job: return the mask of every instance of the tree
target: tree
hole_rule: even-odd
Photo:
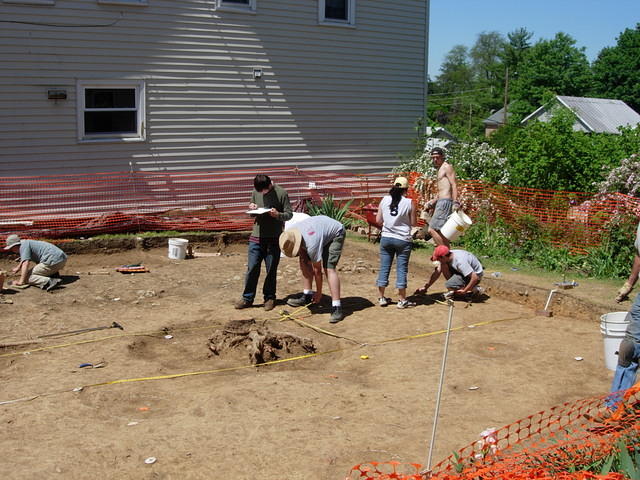
[[[606,98],[620,99],[640,113],[640,23],[633,29],[627,28],[617,39],[617,46],[604,48],[599,54],[593,65],[594,83],[594,94]]]
[[[512,83],[511,96],[515,101],[512,111],[517,114],[524,115],[529,114],[544,103],[545,97],[549,98],[551,94],[575,96],[583,96],[590,91],[592,84],[592,78],[589,63],[584,52],[584,47],[578,49],[575,45],[576,41],[567,34],[561,32],[556,34],[553,40],[540,40],[532,47],[525,51],[522,59],[519,63],[517,76]]]
[[[491,137],[492,145],[497,138],[507,157],[507,167],[510,185],[544,189],[578,191],[592,191],[613,167],[620,164],[620,160],[640,151],[640,127],[633,129],[623,129],[619,135],[588,133],[572,130],[576,115],[568,109],[557,109],[549,122],[532,121],[524,127],[507,129],[508,137],[504,134]]]
[[[508,42],[505,47],[503,57],[503,62],[508,69],[512,78],[517,77],[519,64],[520,64],[526,52],[531,46],[530,41],[533,36],[533,32],[529,32],[526,28],[521,27],[507,34]]]
[[[490,32],[483,32],[479,34],[475,44],[470,51],[470,56],[472,61],[472,65],[477,81],[483,84],[499,87],[502,83],[504,69],[502,63],[502,59],[506,45],[506,41],[502,35],[495,31]]]
[[[469,58],[468,48],[463,45],[455,45],[447,54],[440,68],[440,74],[437,78],[437,82],[440,86],[444,86],[446,90],[453,91],[459,91],[471,89],[473,82],[473,72]]]

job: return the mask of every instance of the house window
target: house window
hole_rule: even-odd
[[[117,82],[101,83],[80,81],[78,85],[78,137],[80,141],[111,140],[117,141],[144,140],[144,121],[145,117],[144,106],[144,82]]]
[[[321,24],[338,25],[344,25],[351,26],[355,25],[355,0],[319,0],[319,21]]]
[[[233,11],[240,12],[248,12],[252,13],[256,11],[256,0],[217,0],[217,8],[221,10]]]

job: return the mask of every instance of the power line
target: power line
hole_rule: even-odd
[[[427,95],[430,96],[438,96],[451,95],[455,95],[470,92],[474,92],[488,90],[493,90],[493,87],[485,87],[483,88],[473,89],[456,91],[441,93],[436,93]]]

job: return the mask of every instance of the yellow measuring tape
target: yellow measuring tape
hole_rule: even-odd
[[[284,359],[275,360],[255,365],[246,365],[216,369],[182,373],[154,376],[120,379],[92,384],[72,389],[35,395],[18,399],[0,402],[1,405],[33,400],[39,397],[82,390],[86,388],[144,381],[169,379],[210,374],[242,370],[252,368],[257,368],[306,359],[348,350],[351,346],[297,356]],[[436,331],[384,340],[380,342],[365,344],[359,346],[373,346],[427,337],[446,333],[446,328]],[[138,335],[150,335],[141,333],[132,333],[104,337],[97,339],[31,350],[28,352],[34,352],[48,349],[95,342],[113,338]],[[535,317],[515,317],[511,318],[484,321],[466,326],[455,327],[450,330],[455,331],[467,328],[487,325],[500,322],[533,318]],[[212,325],[207,327],[196,327],[178,330],[194,330],[212,328]],[[281,321],[292,315],[294,313],[283,315]],[[6,354],[2,356],[18,355],[26,352],[11,354]],[[155,333],[164,333],[163,330]]]

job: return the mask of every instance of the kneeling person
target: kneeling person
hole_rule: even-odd
[[[440,267],[435,269],[429,280],[424,287],[424,293],[438,278],[442,272],[447,280],[445,284],[448,290],[456,295],[468,295],[479,291],[477,287],[483,276],[483,268],[479,260],[471,253],[461,249],[451,250],[445,245],[440,245],[435,248],[431,261],[440,261]]]
[[[56,277],[58,273],[65,265],[67,260],[67,256],[61,249],[50,243],[44,241],[30,240],[23,240],[17,235],[9,235],[6,240],[6,246],[4,250],[20,254],[20,262],[12,271],[13,274],[20,273],[20,279],[11,284],[18,287],[33,285],[39,287],[44,290],[49,291],[56,287],[61,281],[61,278],[51,278]],[[36,264],[33,268],[29,268],[31,262]]]
[[[279,242],[280,248],[287,257],[299,256],[300,267],[303,278],[303,293],[299,297],[289,299],[287,303],[291,306],[297,307],[320,302],[322,297],[323,266],[326,274],[332,301],[332,307],[330,319],[330,323],[336,323],[345,318],[341,308],[340,291],[340,281],[336,268],[341,255],[345,237],[344,226],[338,221],[320,214],[301,221],[281,234]],[[316,285],[316,293],[312,291],[314,280]]]

